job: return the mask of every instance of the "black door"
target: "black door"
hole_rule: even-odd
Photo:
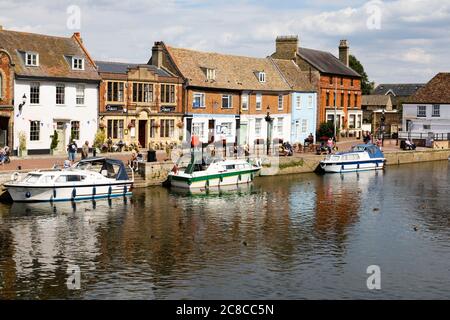
[[[141,146],[141,147],[145,148],[149,147],[147,145],[147,120],[139,120],[139,142]]]

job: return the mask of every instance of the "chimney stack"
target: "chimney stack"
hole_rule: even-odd
[[[82,43],[83,43],[83,41],[81,37],[81,33],[80,32],[76,32],[72,35],[75,37]]]
[[[276,39],[276,51],[274,55],[271,57],[278,59],[291,60],[295,60],[299,45],[299,41],[298,36],[278,36]]]
[[[342,40],[340,41],[339,50],[339,60],[343,63],[348,67],[349,67],[349,45],[347,40]]]
[[[155,42],[153,47],[152,50],[152,64],[157,67],[160,68],[162,67],[163,61],[163,43],[161,42]]]

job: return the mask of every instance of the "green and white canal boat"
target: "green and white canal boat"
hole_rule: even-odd
[[[186,168],[179,168],[175,166],[169,176],[169,180],[170,186],[188,189],[207,189],[217,187],[235,185],[252,182],[261,169],[261,164],[259,160],[253,161],[248,161],[244,159],[229,159],[231,160],[213,159],[208,165],[191,162]]]

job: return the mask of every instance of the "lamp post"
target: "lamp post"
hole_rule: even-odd
[[[269,155],[270,146],[271,132],[271,123],[273,122],[273,118],[270,115],[270,106],[268,106],[267,109],[267,114],[265,118],[265,120],[267,124],[267,155]]]
[[[26,104],[27,98],[25,93],[22,98],[22,102],[23,103],[19,104],[18,109],[19,107],[19,115],[23,114],[22,113],[23,106]]]

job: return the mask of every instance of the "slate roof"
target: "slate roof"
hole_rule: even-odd
[[[164,77],[174,77],[170,73],[153,65],[143,64],[136,64],[116,62],[99,61],[95,61],[98,68],[98,72],[102,73],[125,74],[129,71],[127,70],[131,68],[143,67],[148,69],[153,72],[159,76]]]
[[[444,104],[450,104],[450,73],[439,73],[424,86],[408,99],[408,103]]]
[[[388,105],[391,101],[390,102],[391,98],[389,95],[362,95],[362,105],[365,106],[384,106]]]
[[[348,67],[332,54],[328,52],[300,47],[297,52],[299,56],[313,66],[322,73],[333,74],[355,77],[362,77],[357,72],[352,69]]]
[[[187,79],[190,86],[235,90],[281,91],[290,91],[290,86],[282,76],[272,61],[268,58],[257,58],[206,52],[177,48],[166,46],[168,52],[183,76]],[[216,69],[216,80],[207,80],[206,73],[206,69]],[[258,77],[258,72],[266,72],[266,82],[260,83]]]
[[[407,97],[413,95],[416,91],[425,86],[425,84],[380,84],[373,90],[372,94],[379,95],[385,95],[389,93],[389,91],[393,92],[395,96],[400,97]]]
[[[28,77],[51,78],[62,78],[82,80],[100,80],[94,64],[91,60],[87,52],[84,51],[81,42],[78,41],[76,36],[68,37],[61,37],[5,30],[0,30],[0,48],[4,49],[10,54],[15,65],[14,70],[17,76]],[[39,54],[39,66],[25,66],[25,52],[34,52]],[[84,58],[84,70],[73,70],[68,58],[72,56]]]
[[[312,82],[317,81],[315,74],[311,74],[311,79],[309,72],[301,71],[297,64],[292,60],[287,60],[275,59],[271,58],[293,90],[298,91],[312,91],[316,90],[316,89]]]

